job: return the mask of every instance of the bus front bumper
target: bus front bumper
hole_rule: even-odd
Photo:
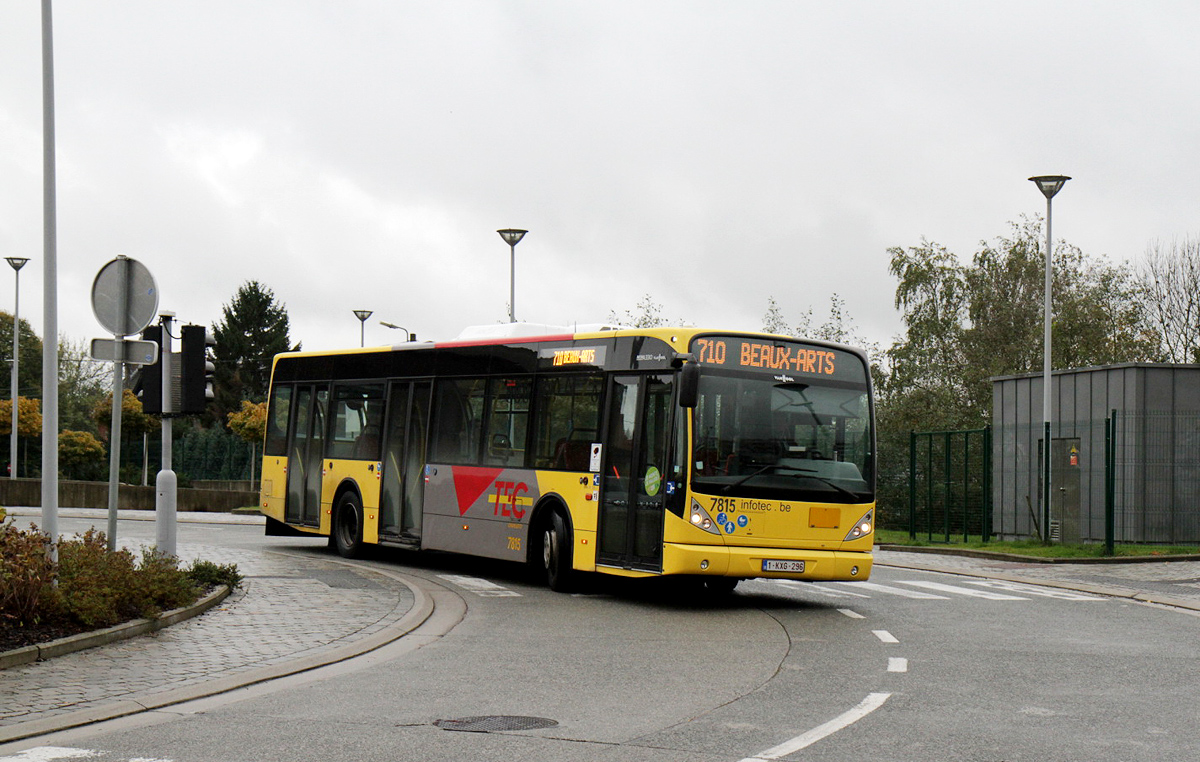
[[[848,580],[863,581],[869,578],[873,562],[872,553],[864,551],[839,551],[698,545],[667,543],[664,548],[663,574],[709,575],[742,578],[767,578],[809,580]]]

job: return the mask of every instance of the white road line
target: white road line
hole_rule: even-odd
[[[900,641],[888,631],[884,630],[872,630],[873,633],[881,642],[890,644],[899,643]]]
[[[899,580],[900,584],[908,585],[927,589],[992,600],[1028,600],[1028,598],[1017,596],[949,585],[936,582],[909,580]]]
[[[852,597],[865,598],[869,599],[871,596],[859,593],[826,587],[818,584],[808,584],[806,587],[820,593],[833,597]]]
[[[935,594],[906,589],[870,582],[845,582],[840,584],[868,590],[910,598],[919,599],[930,599],[949,600],[948,597]]]
[[[468,591],[483,597],[522,597],[520,593],[509,590],[488,580],[462,575],[443,575],[438,576]]]
[[[760,762],[777,759],[803,749],[867,716],[885,703],[891,693],[871,693],[859,705],[838,717],[777,746],[741,760],[740,762]]]
[[[839,612],[848,617],[854,619],[865,619],[865,616],[859,613],[849,609],[838,609]]]
[[[28,749],[11,756],[0,757],[0,762],[53,762],[57,760],[78,759],[99,756],[98,752],[92,750],[66,747],[45,746]]]
[[[889,657],[888,662],[888,672],[897,673],[904,673],[908,671],[908,659],[901,657]]]

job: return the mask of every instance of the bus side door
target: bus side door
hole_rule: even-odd
[[[285,514],[287,522],[315,526],[319,525],[320,515],[322,464],[324,453],[326,411],[328,404],[328,389],[307,385],[297,386],[293,396],[288,435],[287,491]]]
[[[672,375],[620,374],[611,378],[607,398],[606,431],[602,471],[597,562],[602,565],[661,572],[665,487],[669,472],[668,462],[672,408]]]

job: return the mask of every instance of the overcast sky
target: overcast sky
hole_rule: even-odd
[[[507,321],[509,253],[496,228],[529,228],[517,251],[517,319],[560,324],[603,321],[650,294],[668,317],[704,326],[757,330],[772,296],[792,323],[811,307],[820,323],[835,292],[860,331],[885,347],[900,330],[886,248],[936,240],[968,262],[980,240],[1006,234],[1009,221],[1045,213],[1045,202],[1027,176],[1062,173],[1075,177],[1054,200],[1054,233],[1093,255],[1134,261],[1153,243],[1200,234],[1199,4],[1192,2],[756,2],[353,0],[55,0],[54,27],[58,157],[59,331],[77,340],[105,335],[90,309],[90,287],[98,270],[119,253],[141,260],[158,279],[161,303],[182,321],[213,325],[241,283],[254,278],[271,288],[290,314],[293,338],[309,349],[358,346],[360,325],[351,310],[370,309],[367,344],[394,342],[382,318],[429,338],[450,338],[464,326]],[[43,332],[40,5],[36,0],[0,0],[0,256],[30,256],[21,278],[21,315]],[[0,271],[0,309],[12,311],[12,277]]]

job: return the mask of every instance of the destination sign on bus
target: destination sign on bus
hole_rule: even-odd
[[[556,367],[586,365],[591,366],[602,366],[605,360],[606,346],[599,346],[589,346],[554,348],[543,348],[539,350],[539,359],[550,361],[551,366]]]
[[[701,364],[738,369],[796,373],[850,379],[863,379],[864,370],[861,360],[851,353],[826,347],[789,342],[735,337],[699,337],[692,342],[692,350]]]

